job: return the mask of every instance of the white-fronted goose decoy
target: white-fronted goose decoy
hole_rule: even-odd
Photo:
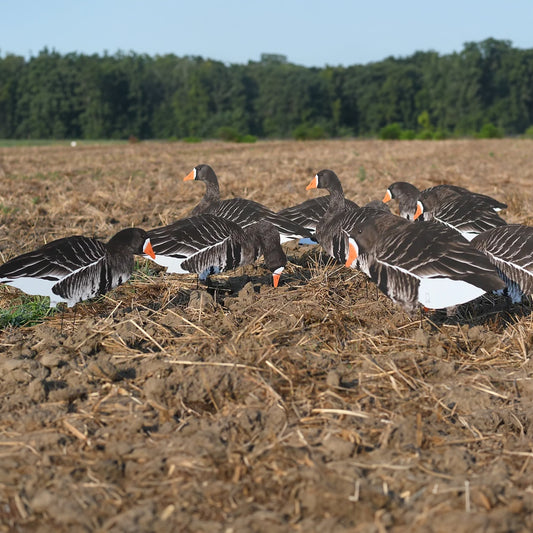
[[[184,181],[192,180],[203,181],[206,186],[206,191],[204,196],[191,213],[191,217],[202,214],[210,214],[230,220],[243,228],[261,220],[267,220],[278,229],[282,243],[293,239],[308,238],[312,236],[310,232],[300,225],[276,213],[265,206],[255,201],[242,198],[236,198],[224,200],[220,199],[218,179],[213,169],[208,164],[199,164],[184,179]]]
[[[233,269],[256,261],[263,254],[266,267],[273,272],[273,283],[276,288],[287,260],[280,243],[279,232],[269,221],[263,220],[242,228],[230,220],[209,214],[205,214],[181,220],[169,225],[148,231],[155,256],[153,260],[160,265],[166,267],[169,273],[199,273],[200,279],[205,280],[209,275]]]
[[[416,220],[420,217],[427,221],[433,220],[450,227],[460,233],[468,240],[472,240],[476,235],[493,227],[505,225],[506,223],[497,213],[508,206],[487,195],[472,192],[464,188],[451,185],[440,185],[420,191],[411,184],[404,182],[396,182],[388,188],[384,198],[384,203],[394,197],[399,200],[400,215],[410,220]]]
[[[417,210],[417,202],[420,198],[421,193],[434,195],[441,202],[447,201],[458,196],[466,196],[470,197],[487,208],[491,208],[497,213],[508,206],[490,196],[475,192],[459,186],[448,184],[437,185],[420,191],[417,187],[407,182],[394,182],[387,189],[382,202],[386,203],[394,199],[398,201],[399,205],[400,216],[409,220],[414,220],[414,216]]]
[[[330,197],[328,195],[309,199],[297,205],[285,208],[279,211],[278,214],[283,216],[288,219],[314,233],[317,225],[323,217],[328,209]],[[360,207],[354,202],[345,198],[345,205],[349,210]]]
[[[31,295],[49,296],[51,307],[63,301],[70,307],[80,302],[106,293],[129,279],[132,273],[134,264],[134,254],[146,254],[154,256],[147,233],[139,228],[127,228],[119,232],[105,244],[98,240],[82,236],[73,236],[55,240],[34,251],[23,254],[12,259],[0,266],[0,282],[17,288]]]
[[[321,170],[307,187],[328,188],[333,201],[324,218],[317,228],[317,238],[327,253],[352,268],[359,268],[369,276],[385,294],[409,312],[413,312],[421,304],[426,308],[440,309],[465,303],[489,291],[501,289],[504,285],[486,257],[455,232],[436,223],[425,223],[413,224],[403,218],[369,207],[364,207],[346,212],[342,210],[342,187],[336,174],[330,170]]]
[[[471,242],[474,247],[484,253],[490,261],[496,268],[507,285],[508,293],[514,303],[521,302],[523,294],[528,295],[533,294],[533,227],[516,224],[511,224],[487,230],[475,237]]]

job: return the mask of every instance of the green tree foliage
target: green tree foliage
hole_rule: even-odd
[[[221,138],[240,141],[244,139],[288,137],[307,139],[353,135],[403,139],[420,138],[444,138],[451,135],[474,135],[478,136],[522,134],[533,126],[533,50],[515,49],[509,41],[488,39],[479,43],[466,43],[461,52],[441,56],[435,52],[418,52],[406,58],[389,57],[380,62],[344,67],[307,68],[289,63],[285,57],[265,53],[261,60],[244,65],[224,63],[193,56],[179,57],[174,55],[152,56],[119,52],[113,55],[60,54],[46,49],[30,59],[8,54],[0,58],[0,138],[139,138],[182,139]]]

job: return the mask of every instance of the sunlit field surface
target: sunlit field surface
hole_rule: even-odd
[[[172,275],[140,257],[132,279],[106,296],[49,314],[37,299],[24,297],[16,290],[0,286],[0,531],[415,531],[533,531],[533,320],[530,300],[516,306],[493,295],[459,308],[455,318],[438,311],[412,318],[396,306],[361,273],[329,262],[319,248],[291,243],[284,248],[290,261],[276,290],[262,262],[212,277],[210,287],[197,283],[196,275]],[[247,145],[220,142],[50,145],[0,147],[0,262],[60,237],[81,234],[106,240],[124,226],[157,227],[186,216],[204,195],[203,183],[181,181],[197,163],[209,163],[218,175],[223,198],[246,197],[278,210],[324,193],[304,190],[317,171],[331,167],[340,177],[347,197],[361,204],[382,198],[389,183],[408,180],[421,188],[448,182],[496,197],[509,205],[502,215],[509,222],[533,225],[533,140],[507,139],[427,141],[266,141]]]

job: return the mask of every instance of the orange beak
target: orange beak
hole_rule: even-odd
[[[423,213],[423,209],[422,205],[420,201],[418,201],[417,204],[416,210],[414,215],[413,220],[417,220],[422,214]]]
[[[308,190],[319,187],[318,186],[318,176],[315,176],[311,181],[306,188],[306,190]]]
[[[184,181],[194,180],[195,178],[195,170],[193,169],[187,176],[183,178],[183,182]]]
[[[345,263],[346,268],[347,267],[351,267],[354,261],[357,259],[358,255],[358,248],[354,240],[353,239],[349,239],[349,250],[348,257]]]
[[[143,249],[143,253],[149,256],[153,259],[155,260],[155,256],[156,257],[152,247],[151,243],[149,239],[147,239]]]
[[[281,274],[283,272],[284,268],[285,267],[280,267],[273,272],[273,284],[274,288],[277,288],[278,286]]]
[[[384,197],[382,201],[384,203],[386,203],[392,200],[392,197],[389,189],[387,189],[387,190]]]

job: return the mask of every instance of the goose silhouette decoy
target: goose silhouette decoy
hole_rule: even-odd
[[[203,214],[210,214],[230,220],[243,228],[261,220],[266,220],[276,227],[279,231],[282,243],[290,240],[302,238],[311,238],[311,233],[301,225],[290,220],[282,215],[276,213],[265,206],[255,201],[242,198],[237,198],[221,200],[218,179],[212,167],[206,164],[199,164],[184,178],[184,181],[194,180],[204,182],[206,187],[205,195],[191,213],[191,216]]]
[[[128,228],[120,231],[106,243],[83,236],[73,236],[55,240],[33,251],[17,256],[0,266],[0,283],[17,288],[30,295],[49,296],[51,308],[64,301],[69,308],[82,301],[104,294],[128,280],[132,274],[134,263],[134,255],[147,254],[154,257],[149,237],[142,228]]]
[[[483,194],[472,192],[467,189],[452,185],[440,185],[420,191],[414,186],[406,182],[397,182],[390,185],[382,201],[386,202],[394,198],[399,200],[400,215],[409,220],[415,220],[420,219],[428,221],[432,220],[445,225],[455,230],[468,240],[472,240],[476,235],[493,227],[503,226],[507,223],[497,213],[508,206],[489,196]]]
[[[471,242],[474,247],[486,255],[489,260],[496,268],[502,278],[507,285],[508,293],[514,303],[520,302],[523,295],[533,295],[533,227],[516,224],[509,224],[488,230],[476,236]]]
[[[273,272],[273,285],[277,287],[282,272],[288,260],[281,247],[279,232],[269,221],[261,220],[243,228],[230,220],[215,215],[205,214],[180,220],[172,224],[148,231],[155,257],[153,259],[156,263],[167,268],[168,273],[198,273],[201,280],[205,280],[209,275],[234,269],[240,266],[253,263],[263,254],[266,267]]]

